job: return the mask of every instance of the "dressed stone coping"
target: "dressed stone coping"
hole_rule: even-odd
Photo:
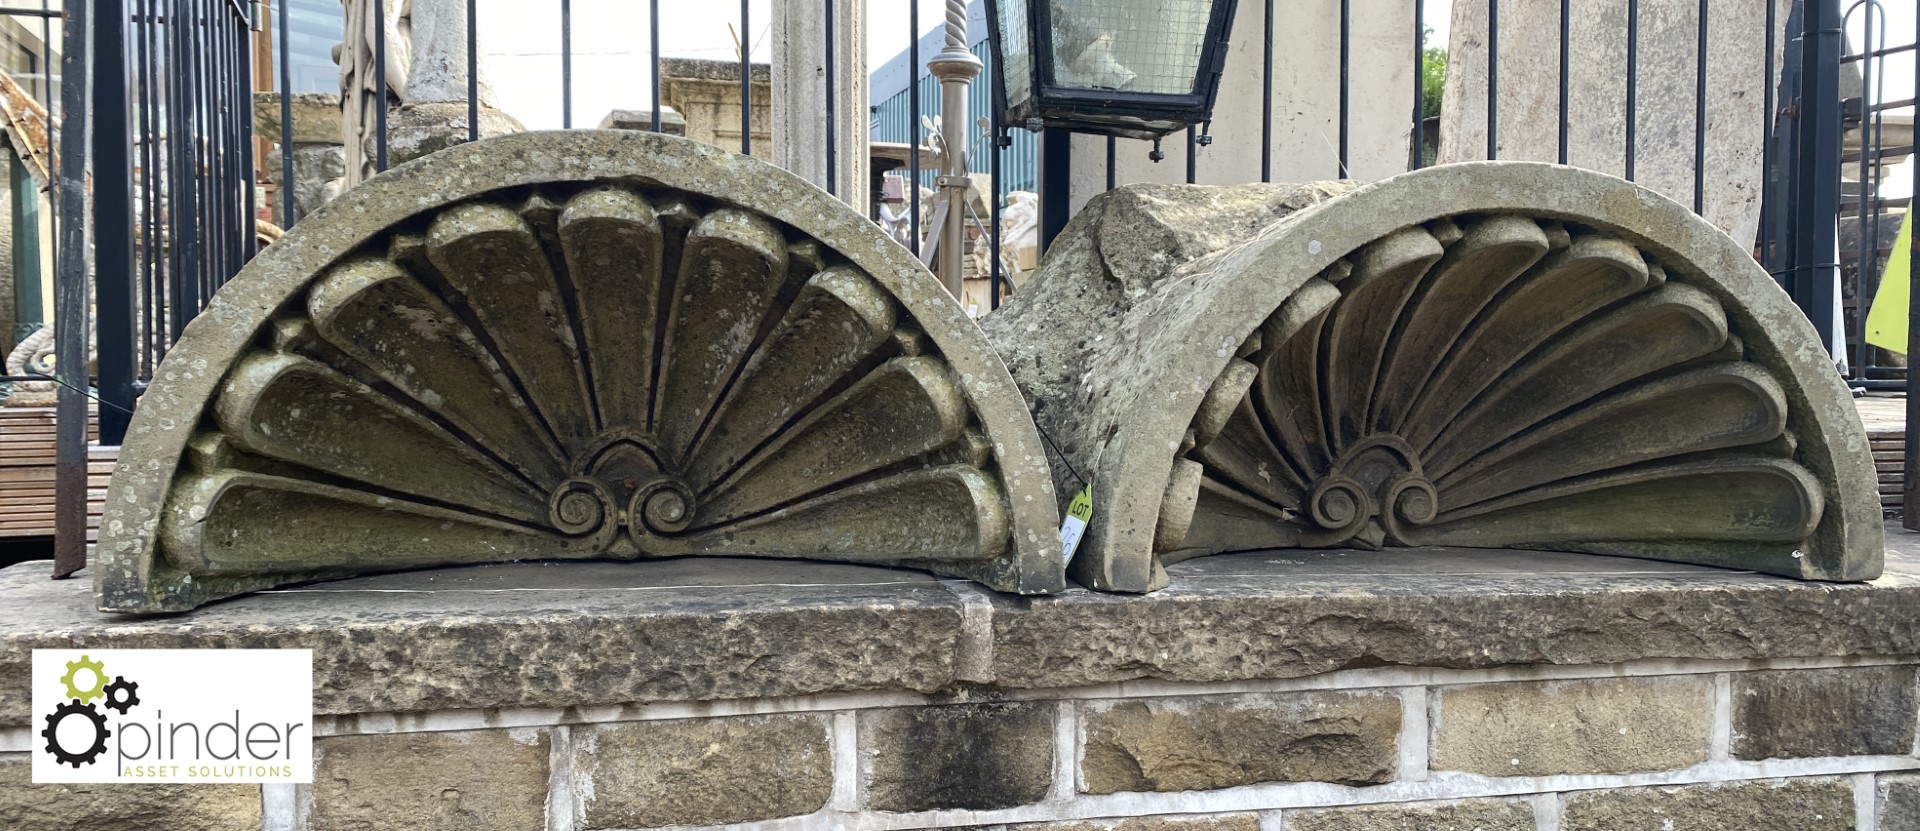
[[[32,648],[312,648],[317,713],[327,715],[517,708],[650,707],[673,703],[886,691],[940,697],[987,689],[1008,693],[1121,682],[1223,682],[1294,678],[1368,667],[1486,668],[1520,664],[1589,665],[1663,659],[1741,660],[1920,655],[1920,547],[1897,533],[1885,576],[1864,584],[1833,585],[1679,564],[1564,553],[1434,548],[1265,552],[1223,555],[1176,564],[1169,589],[1140,597],[1074,589],[1043,599],[1001,594],[907,570],[797,561],[698,557],[650,563],[522,563],[427,570],[331,582],[237,598],[174,619],[102,616],[85,580],[48,581],[44,562],[0,569],[0,725],[23,730],[29,718],[28,667]]]

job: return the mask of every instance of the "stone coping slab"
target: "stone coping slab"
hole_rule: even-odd
[[[1893,527],[1885,577],[1865,584],[1815,583],[1704,567],[1567,553],[1434,548],[1251,552],[1175,564],[1169,589],[1144,597],[1073,590],[1050,598],[1003,595],[905,570],[808,562],[704,558],[635,563],[524,563],[429,570],[367,577],[250,595],[179,616],[136,618],[96,613],[88,579],[49,581],[47,563],[31,562],[0,570],[0,727],[28,722],[27,666],[34,647],[209,648],[306,647],[315,651],[316,712],[337,714],[764,698],[864,691],[905,691],[931,694],[1055,688],[1143,679],[1201,682],[1291,678],[1337,670],[1395,665],[1463,669],[1529,664],[1607,664],[1646,659],[1734,660],[1920,654],[1920,536]]]

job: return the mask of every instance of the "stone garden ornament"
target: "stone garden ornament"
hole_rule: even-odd
[[[1007,370],[935,278],[878,228],[813,186],[767,164],[686,140],[628,130],[511,135],[451,148],[367,181],[303,221],[226,285],[167,355],[133,422],[114,478],[95,564],[99,608],[125,612],[177,611],[266,586],[385,570],[507,560],[744,554],[902,565],[968,578],[1006,592],[1045,593],[1064,588],[1052,483],[1038,436]]]
[[[1870,580],[1881,573],[1884,537],[1866,438],[1850,399],[1810,324],[1744,249],[1684,208],[1644,188],[1605,175],[1545,164],[1488,162],[1431,168],[1367,185],[1139,186],[1098,196],[1053,245],[1041,270],[983,326],[1027,395],[1040,428],[1059,448],[1055,490],[1065,495],[1091,484],[1094,514],[1069,574],[1092,588],[1146,592],[1168,583],[1163,565],[1203,554],[1259,548],[1420,546],[1517,547],[1650,557],[1822,580]]]

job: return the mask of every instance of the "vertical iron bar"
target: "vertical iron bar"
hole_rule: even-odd
[[[477,0],[466,0],[466,35],[467,123],[468,141],[476,141],[479,136],[479,112],[477,58]]]
[[[1920,424],[1920,374],[1913,365],[1913,345],[1915,333],[1920,333],[1920,269],[1912,266],[1920,259],[1920,228],[1909,235],[1909,277],[1908,344],[1906,350],[1909,357],[1905,381],[1905,425]],[[1905,441],[1903,449],[1903,509],[1902,526],[1909,530],[1920,530],[1920,441]],[[1912,211],[1920,210],[1920,158],[1910,164],[1913,180],[1911,185],[1908,223],[1913,221]],[[1914,86],[1916,93],[1920,93],[1920,52],[1916,52]],[[1920,45],[1920,15],[1916,15],[1915,43]]]
[[[142,318],[146,335],[142,340],[142,354],[152,355],[152,344],[160,341],[160,312],[163,307],[162,298],[158,295],[153,265],[155,244],[159,238],[154,227],[153,189],[155,125],[150,92],[157,74],[152,71],[150,36],[157,18],[157,0],[138,0],[139,24],[136,45],[138,116],[136,135],[139,142],[139,210],[136,218],[139,231],[139,267],[143,299]],[[143,360],[141,371],[150,377],[153,365]]]
[[[88,400],[85,396],[88,334],[89,262],[86,206],[90,78],[89,41],[95,31],[91,21],[94,3],[77,1],[64,7],[60,148],[58,159],[56,210],[67,213],[56,245],[61,249],[55,302],[57,370],[68,382],[57,387],[54,579],[66,578],[85,567],[87,553],[86,524]]]
[[[1625,117],[1624,179],[1635,180],[1636,135],[1637,129],[1637,81],[1639,0],[1628,0],[1627,18]]]
[[[164,30],[167,53],[166,69],[167,85],[163,101],[166,136],[164,143],[167,182],[161,203],[159,220],[168,260],[168,291],[172,336],[177,339],[193,307],[190,275],[192,240],[178,237],[178,216],[189,208],[191,198],[190,155],[185,149],[189,130],[184,107],[179,105],[187,96],[186,70],[189,52],[183,27],[178,24],[184,0],[169,0],[167,18],[170,23]],[[284,180],[291,201],[291,176],[289,172]],[[284,72],[281,86],[291,89]],[[292,206],[288,205],[288,222],[292,221]],[[283,130],[291,122],[283,117]],[[283,143],[283,155],[288,146]]]
[[[1414,65],[1412,130],[1410,169],[1416,170],[1424,167],[1425,131],[1425,103],[1424,98],[1425,50],[1424,0],[1414,0]]]
[[[740,79],[741,107],[741,154],[751,156],[751,62],[752,38],[750,29],[749,0],[741,0],[740,7],[741,26]]]
[[[1497,159],[1498,123],[1498,104],[1499,32],[1498,16],[1499,6],[1498,0],[1487,0],[1489,14],[1487,73],[1488,78],[1487,101],[1487,159],[1492,160]]]
[[[207,137],[210,120],[211,96],[207,94],[210,71],[205,33],[204,5],[208,0],[189,0],[183,25],[187,27],[190,41],[191,71],[188,90],[189,111],[192,123],[188,138],[192,144],[192,172],[195,182],[196,200],[184,215],[181,230],[193,237],[196,243],[195,272],[198,293],[191,311],[197,314],[211,294],[211,273],[214,247],[203,218],[210,216],[218,195],[213,192],[207,150]]]
[[[1338,154],[1339,174],[1337,178],[1344,179],[1350,178],[1350,63],[1351,15],[1350,0],[1340,0],[1339,17],[1339,95]]]
[[[1193,184],[1197,182],[1197,138],[1196,127],[1190,125],[1186,131],[1186,183]]]
[[[919,190],[921,174],[920,156],[921,140],[921,116],[920,83],[923,67],[920,60],[918,0],[907,0],[909,8],[910,37],[909,54],[909,112],[907,130],[910,179],[906,184],[909,195],[909,222],[911,247],[916,256],[920,254],[922,245]]]
[[[560,0],[561,43],[562,95],[562,119],[563,129],[572,129],[571,27],[571,0]]]
[[[1105,172],[1105,189],[1111,191],[1116,185],[1116,149],[1117,141],[1115,137],[1109,135],[1106,139]]]
[[[1569,99],[1570,73],[1570,38],[1571,0],[1561,0],[1560,7],[1559,34],[1559,83],[1557,153],[1557,163],[1568,164],[1570,114]]]
[[[1000,107],[996,106],[993,118],[993,134],[987,143],[987,158],[993,167],[993,198],[987,207],[987,237],[988,255],[993,258],[993,267],[987,271],[987,311],[994,311],[1000,307],[1000,294],[1006,275],[1000,261],[1000,204],[1006,191],[1000,182],[1000,114]]]
[[[51,14],[51,0],[41,0],[43,55],[39,63],[45,76],[41,82],[42,103],[50,117],[50,122],[58,113],[53,96],[53,78],[51,21],[56,16]],[[59,273],[60,263],[60,253],[58,243],[61,219],[58,207],[58,188],[50,185],[48,189],[52,209],[49,219],[51,233],[56,244],[50,246],[52,253],[50,262],[55,274]],[[53,136],[49,135],[47,139],[48,167],[46,174],[50,181],[57,178],[57,172],[51,168],[57,164],[56,150],[53,144]],[[52,310],[49,306],[44,312],[52,320]]]
[[[824,17],[825,45],[824,54],[825,76],[825,114],[826,118],[825,157],[826,189],[830,195],[837,195],[836,133],[837,127],[836,77],[834,16],[836,0],[825,0]]]
[[[282,225],[290,230],[295,223],[294,179],[291,141],[292,117],[290,61],[290,16],[288,7],[292,0],[277,0],[274,5],[277,21],[279,48],[279,75],[276,85],[279,91],[281,107],[281,139],[279,148],[282,174],[279,186],[282,199]]]
[[[659,21],[659,0],[649,0],[650,30],[651,95],[652,106],[651,125],[653,132],[660,133],[662,129],[661,121],[660,82],[661,67],[660,56]]]
[[[991,107],[989,151],[992,183],[992,199],[989,207],[990,227],[988,233],[991,257],[989,310],[997,310],[1000,305],[1005,277],[1002,260],[1002,204],[1004,200],[1004,184],[1002,180],[1002,148],[998,142],[1003,130],[1000,123],[1001,109],[996,100]],[[990,101],[995,99],[990,92]]]
[[[377,91],[376,122],[376,155],[375,164],[376,172],[383,172],[387,169],[388,155],[388,92],[386,70],[385,0],[372,0],[372,10],[375,17],[375,86]]]
[[[182,181],[186,191],[186,197],[170,207],[170,244],[181,245],[186,266],[184,277],[191,285],[190,295],[183,305],[182,316],[190,321],[204,303],[205,293],[204,269],[205,257],[197,222],[205,197],[200,147],[199,74],[201,48],[193,22],[195,15],[194,0],[181,0],[178,27],[181,31],[182,55],[181,60],[183,81],[180,99],[174,104],[182,111],[183,172]]]
[[[1823,348],[1831,349],[1836,291],[1835,268],[1841,148],[1841,115],[1839,107],[1839,60],[1843,47],[1839,0],[1807,0],[1804,18],[1800,96],[1802,140],[1797,142],[1796,189],[1792,212],[1795,221],[1794,294],[1819,334]]]
[[[242,228],[242,266],[257,253],[258,247],[255,231],[255,217],[258,209],[256,188],[254,127],[250,112],[240,118],[240,167],[245,196],[245,211]],[[236,30],[236,54],[243,67],[235,84],[241,91],[241,100],[251,101],[255,80],[253,76],[253,29],[250,22]]]
[[[1871,296],[1866,278],[1875,260],[1878,241],[1867,237],[1867,219],[1873,189],[1872,162],[1875,148],[1870,145],[1870,126],[1874,118],[1873,106],[1874,60],[1864,56],[1859,62],[1861,85],[1859,136],[1860,157],[1857,170],[1856,257],[1855,288],[1863,306]],[[1863,5],[1863,38],[1859,50],[1863,56],[1874,51],[1874,13],[1878,3],[1868,2]],[[1864,367],[1867,345],[1862,342],[1857,364]],[[1855,378],[1864,378],[1864,371],[1856,369]]]
[[[1041,255],[1045,252],[1067,223],[1069,215],[1071,159],[1071,133],[1061,129],[1046,129],[1040,134],[1038,143],[1039,217],[1038,237]]]
[[[1274,0],[1265,0],[1263,41],[1262,88],[1262,111],[1261,182],[1272,182],[1273,75],[1274,53]]]
[[[1708,66],[1709,0],[1699,0],[1698,15],[1696,98],[1694,158],[1693,210],[1697,214],[1703,213],[1704,205]]]
[[[134,317],[131,280],[132,186],[126,29],[129,20],[124,0],[95,0],[93,5],[99,16],[94,22],[95,51],[91,111],[94,120],[91,149],[94,202],[95,295],[97,354],[100,400],[100,442],[105,445],[119,445],[125,435],[134,401],[133,374]],[[64,372],[69,366],[86,367],[85,358],[79,364],[61,366]]]
[[[1777,14],[1777,0],[1765,0],[1764,70],[1762,150],[1762,195],[1758,228],[1758,247],[1763,265],[1771,272],[1777,272],[1779,265],[1773,250],[1772,217],[1776,208],[1777,190],[1774,185],[1776,178],[1774,171],[1775,157],[1775,61]]]
[[[1005,273],[1003,258],[1004,232],[1003,209],[1007,191],[1003,179],[1005,147],[1012,145],[1003,121],[1005,103],[999,82],[989,77],[988,88],[991,168],[993,180],[993,198],[989,213],[992,226],[990,230],[990,253],[992,260],[990,275],[990,310],[997,310],[1001,303],[1002,294],[1010,276]],[[996,61],[991,69],[998,74],[1004,70]]]

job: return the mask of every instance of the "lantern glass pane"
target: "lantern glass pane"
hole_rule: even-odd
[[[1006,105],[1011,106],[1031,98],[1032,72],[1031,40],[1028,23],[1028,0],[1001,0],[995,5],[999,16],[998,21],[1004,65],[998,68],[1005,83]]]
[[[1214,0],[1050,0],[1054,80],[1058,86],[1155,94],[1186,94],[1193,93]]]

